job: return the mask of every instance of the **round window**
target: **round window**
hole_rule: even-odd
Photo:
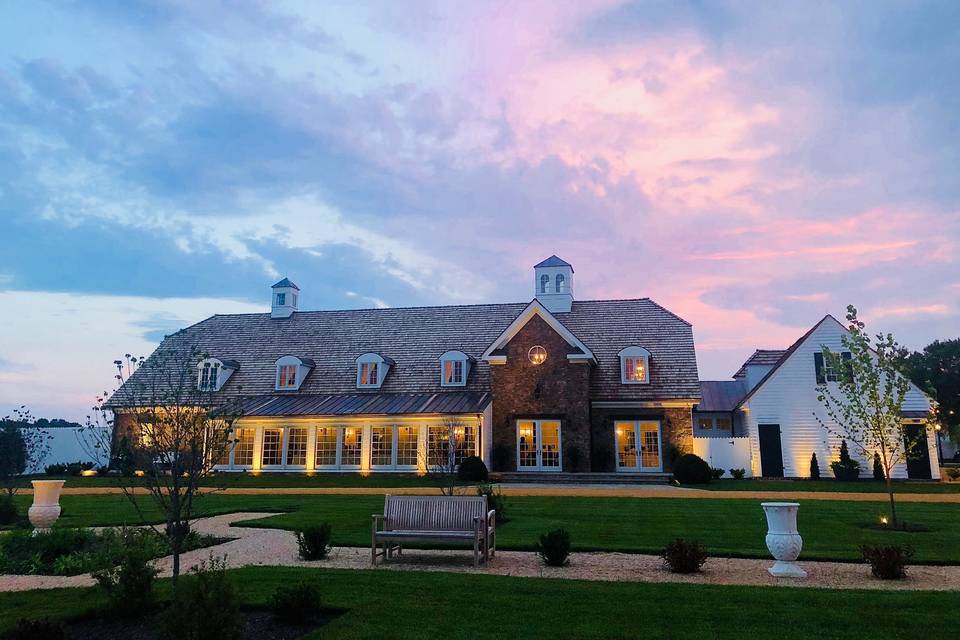
[[[547,351],[541,346],[535,344],[528,352],[528,357],[531,363],[535,365],[540,365],[547,359]]]

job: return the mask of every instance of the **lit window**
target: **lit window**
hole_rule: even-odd
[[[378,363],[373,362],[369,363],[360,363],[360,386],[376,386],[378,382]]]
[[[621,361],[621,382],[624,384],[645,384],[649,382],[649,361],[650,353],[645,349],[638,346],[634,346],[623,349],[619,354]]]
[[[547,353],[544,347],[536,345],[529,349],[528,354],[528,358],[531,363],[535,365],[541,365],[547,358]]]
[[[371,427],[371,466],[393,466],[393,426],[385,427]]]
[[[255,429],[246,428],[244,429],[237,429],[235,433],[233,465],[237,466],[250,466],[253,462],[253,456]]]
[[[448,360],[444,362],[444,384],[449,385],[458,385],[463,383],[463,362],[460,360]]]
[[[428,461],[431,467],[445,467],[449,465],[449,441],[450,429],[445,426],[431,426],[428,430]]]
[[[418,428],[409,426],[397,426],[397,459],[396,464],[399,466],[417,466],[418,460]]]
[[[441,369],[441,386],[465,386],[467,377],[469,370],[469,359],[467,355],[460,351],[447,351],[440,357]]]
[[[282,435],[283,433],[281,429],[264,429],[263,433],[261,462],[262,466],[277,466],[282,464]]]
[[[281,365],[278,369],[278,382],[277,387],[281,389],[297,388],[296,380],[297,366],[295,365]]]
[[[700,430],[713,430],[713,418],[709,417],[698,417],[698,426]]]
[[[343,428],[343,437],[341,451],[341,465],[350,466],[359,466],[361,462],[362,438],[362,428],[350,427]]]
[[[305,466],[306,462],[307,440],[307,429],[299,427],[288,429],[287,465],[300,466]]]
[[[335,466],[337,463],[337,428],[333,427],[317,427],[316,434],[315,467],[322,467]]]

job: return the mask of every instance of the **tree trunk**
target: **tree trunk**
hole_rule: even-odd
[[[891,513],[891,523],[894,528],[896,528],[898,524],[897,519],[895,503],[891,474],[892,469],[886,469],[886,481],[889,498]]]

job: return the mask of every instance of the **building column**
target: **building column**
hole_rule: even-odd
[[[253,450],[252,471],[257,472],[261,471],[262,449],[263,425],[256,425],[254,435]]]
[[[316,448],[316,425],[312,424],[307,429],[306,467],[306,471],[312,474],[315,470]]]

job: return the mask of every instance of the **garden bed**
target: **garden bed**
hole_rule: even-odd
[[[164,536],[149,528],[95,530],[79,528],[75,529],[55,529],[39,532],[23,529],[18,529],[0,535],[0,574],[69,576],[89,573],[116,565],[125,547],[134,546],[144,551],[149,558],[160,558],[171,554],[170,546]],[[184,551],[199,549],[223,543],[229,539],[193,532],[187,538]]]

